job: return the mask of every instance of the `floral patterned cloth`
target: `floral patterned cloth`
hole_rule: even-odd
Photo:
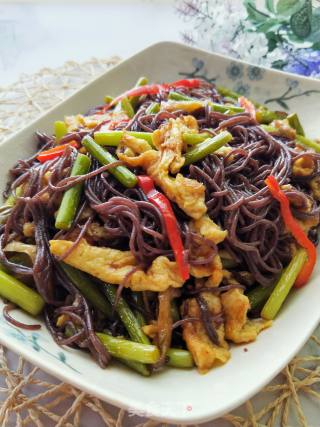
[[[185,42],[210,50],[237,58],[259,66],[271,67],[286,71],[316,78],[320,78],[320,0],[267,0],[263,1],[255,0],[176,0],[177,11],[186,23],[186,28],[182,35]],[[230,73],[238,71],[230,69]],[[256,72],[261,72],[257,67]]]

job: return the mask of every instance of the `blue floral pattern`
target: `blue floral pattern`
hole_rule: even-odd
[[[296,89],[299,85],[299,82],[297,80],[289,78],[286,79],[286,80],[288,87],[292,89]]]
[[[290,55],[291,59],[283,68],[283,70],[289,72],[308,76],[313,77],[320,77],[320,50],[315,51],[311,49],[298,49]],[[319,19],[320,22],[320,16]]]
[[[256,66],[238,64],[233,61],[225,68],[225,75],[235,83],[229,85],[233,90],[241,95],[248,97],[255,82],[260,82],[264,78],[266,69]],[[286,83],[287,87],[278,95],[274,97],[265,98],[263,104],[268,104],[272,103],[277,104],[282,110],[289,110],[288,100],[305,96],[309,96],[320,92],[319,90],[300,90],[298,81],[293,78],[287,78]],[[192,58],[191,71],[187,71],[179,72],[180,75],[190,78],[201,78],[211,83],[215,83],[220,76],[210,77],[205,63],[202,59],[196,58]],[[247,75],[248,80],[245,79]]]
[[[253,0],[176,0],[176,8],[179,14],[188,25],[182,33],[183,40],[187,43],[260,66],[271,67],[298,74],[320,78],[320,0],[267,0],[263,1]],[[231,80],[240,78],[238,66],[231,65],[228,74]],[[248,76],[250,80],[258,80],[260,76],[258,70],[248,69]]]
[[[264,103],[267,104],[272,103],[276,103],[282,108],[285,110],[289,110],[289,108],[288,101],[297,98],[305,96],[309,96],[312,94],[320,93],[320,90],[313,90],[301,91],[298,89],[299,83],[296,81],[289,80],[290,84],[289,84],[287,89],[281,94],[278,96],[271,98],[265,100]]]
[[[205,80],[209,82],[210,83],[214,83],[218,77],[219,76],[211,76],[211,78],[208,74],[208,71],[205,66],[205,64],[203,60],[197,58],[193,58],[192,61],[192,71],[183,71],[179,72],[179,75],[189,78],[200,78]]]
[[[243,66],[234,62],[233,62],[227,67],[226,72],[227,76],[232,80],[236,80],[243,77]]]
[[[257,66],[248,66],[247,71],[247,75],[249,79],[253,81],[257,81],[263,79],[263,78],[265,71],[265,70]]]
[[[249,96],[250,94],[250,86],[242,81],[238,81],[233,87],[233,90],[241,95],[245,96]]]
[[[22,343],[26,346],[30,346],[32,350],[38,353],[43,353],[60,362],[65,366],[66,366],[76,373],[80,374],[80,372],[75,368],[68,363],[66,354],[60,349],[56,354],[47,350],[45,343],[43,341],[46,339],[42,335],[36,332],[26,331],[17,328],[13,326],[8,324],[1,316],[0,318],[2,331],[5,331],[7,335]]]

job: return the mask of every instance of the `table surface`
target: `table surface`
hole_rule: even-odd
[[[0,2],[0,86],[6,85],[17,80],[21,73],[33,73],[43,67],[58,67],[68,60],[83,61],[93,57],[108,57],[114,55],[122,57],[127,57],[153,43],[163,40],[181,40],[180,33],[184,24],[176,13],[173,0],[110,1],[73,1],[55,2],[44,0],[37,2],[32,1],[22,2],[9,1],[5,2]]]

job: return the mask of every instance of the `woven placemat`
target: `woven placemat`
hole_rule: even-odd
[[[48,427],[52,426],[63,427],[107,426],[112,427],[151,427],[165,424],[147,419],[147,414],[136,414],[134,410],[127,412],[111,406],[67,384],[61,382],[51,377],[0,345],[0,427],[27,426]],[[206,425],[212,427],[264,427],[299,427],[320,427],[320,421],[308,421],[307,409],[313,404],[319,416],[315,419],[320,420],[320,331],[319,327],[303,350],[283,371],[276,379],[256,396],[236,411]],[[118,57],[107,59],[92,59],[84,63],[68,62],[59,68],[53,69],[46,68],[33,75],[22,75],[19,81],[7,87],[0,88],[0,141],[19,129],[119,61]]]

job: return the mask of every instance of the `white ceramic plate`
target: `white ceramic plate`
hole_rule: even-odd
[[[228,364],[200,376],[196,370],[177,370],[171,369],[147,379],[117,365],[102,370],[83,352],[56,346],[44,325],[38,333],[17,329],[5,322],[2,316],[2,304],[0,300],[0,341],[46,371],[108,402],[136,413],[168,422],[181,423],[200,423],[219,416],[239,405],[253,395],[276,375],[303,345],[320,320],[320,287],[318,281],[319,265],[310,283],[303,289],[294,293],[277,318],[273,327],[261,334],[256,342],[246,346],[247,353],[242,346],[232,348],[232,357]],[[266,70],[196,49],[169,42],[164,42],[152,46],[123,62],[82,89],[38,120],[0,145],[0,190],[4,190],[7,169],[18,159],[27,157],[34,152],[35,146],[33,135],[36,130],[52,132],[53,122],[67,114],[87,111],[90,106],[101,104],[104,94],[115,95],[131,87],[140,75],[146,75],[153,81],[170,81],[183,77],[202,77],[229,87],[268,105],[274,109],[288,109],[298,112],[309,136],[320,136],[319,114],[320,108],[320,81],[303,78],[275,71]],[[24,314],[19,312],[19,318],[23,321],[34,321]]]

